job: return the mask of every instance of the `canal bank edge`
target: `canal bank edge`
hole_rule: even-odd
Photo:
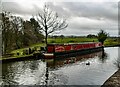
[[[107,79],[101,87],[120,87],[120,69],[114,73],[111,77]]]
[[[17,60],[22,60],[29,59],[34,56],[34,57],[38,57],[41,53],[40,51],[40,53],[30,54],[32,55],[27,55],[23,56],[25,55],[18,57],[12,57],[4,58],[0,58],[0,62],[3,61],[1,62],[6,62],[6,60],[10,60],[8,61],[12,60],[10,61]],[[120,43],[119,45],[109,46],[105,46],[102,48],[111,47],[120,47]]]

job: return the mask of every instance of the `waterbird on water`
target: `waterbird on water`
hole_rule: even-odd
[[[87,63],[86,64],[86,65],[90,65],[90,62],[89,62]]]

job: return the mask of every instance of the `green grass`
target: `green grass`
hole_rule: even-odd
[[[34,44],[29,47],[36,47],[40,46],[41,47],[46,45],[43,43],[36,43],[38,44]]]
[[[49,38],[48,41],[50,43],[76,43],[89,42],[93,42],[93,39],[96,43],[98,41],[97,38],[85,38],[81,37],[83,38],[65,38],[61,39],[63,38],[59,38],[53,39],[55,38]]]
[[[5,57],[1,57],[0,60],[12,59],[17,58],[25,57],[32,56],[34,54],[30,54],[28,55],[21,55],[17,56]]]
[[[92,41],[97,42],[98,42],[98,39],[96,38],[91,38],[81,37],[79,38],[62,38],[64,39],[58,38],[54,39],[50,38],[48,40],[49,43],[77,43],[90,42],[94,42]],[[120,44],[120,41],[119,43],[118,39],[114,38],[107,38],[104,43],[104,46],[110,46]]]
[[[36,50],[40,50],[40,46],[41,47],[46,45],[42,43],[36,43],[38,44],[34,44],[28,47],[15,50],[11,51],[11,54],[14,54],[13,57],[18,57],[25,56],[27,55],[23,55],[23,50],[28,50],[30,48],[36,48]],[[19,53],[19,55],[16,54]]]
[[[112,38],[114,39],[111,38],[109,38],[105,40],[104,45],[107,46],[115,45],[120,44],[120,42],[116,39]]]

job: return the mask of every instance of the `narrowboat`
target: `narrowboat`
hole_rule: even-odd
[[[81,54],[81,55],[84,54],[94,52],[99,51],[103,49],[103,47],[102,43],[98,42],[90,42],[88,43],[73,43],[59,44],[48,44],[47,47],[47,53],[44,53],[44,58],[48,58],[49,59],[59,57],[72,56],[78,54],[76,55]]]

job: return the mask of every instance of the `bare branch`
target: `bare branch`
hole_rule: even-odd
[[[46,36],[45,40],[46,38],[46,45],[47,43],[47,35],[49,35],[49,34],[54,32],[57,31],[64,29],[69,25],[67,24],[65,19],[59,18],[58,14],[50,10],[47,6],[48,5],[45,5],[43,11],[44,12],[39,13],[37,17],[37,19],[39,23],[42,28],[42,29],[44,32]]]

